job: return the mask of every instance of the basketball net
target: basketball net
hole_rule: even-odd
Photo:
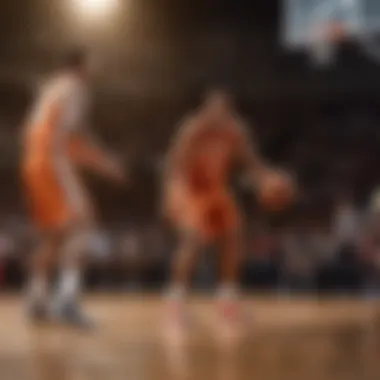
[[[319,40],[317,41],[312,41],[310,48],[310,56],[313,64],[320,67],[324,66],[328,66],[335,62],[335,47],[330,41],[326,40]]]
[[[329,66],[335,62],[337,45],[345,39],[347,35],[347,29],[343,22],[329,21],[320,24],[313,28],[309,41],[309,50],[312,61],[316,66]]]

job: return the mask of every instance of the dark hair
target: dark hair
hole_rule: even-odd
[[[225,88],[219,87],[215,87],[208,90],[208,91],[204,93],[203,98],[204,101],[208,101],[206,100],[216,95],[221,96],[230,102],[233,102],[233,97],[229,91]]]
[[[75,48],[67,52],[63,59],[62,63],[62,67],[64,68],[79,69],[83,67],[86,63],[88,56],[88,52],[83,48]]]

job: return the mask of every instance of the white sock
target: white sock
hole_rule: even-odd
[[[68,303],[75,302],[80,292],[81,288],[81,278],[80,271],[76,269],[69,269],[63,271],[60,278],[58,285],[58,290],[57,299],[58,305],[60,305]]]
[[[239,293],[236,285],[228,283],[226,283],[220,285],[218,290],[217,293],[217,298],[220,300],[233,300],[237,298],[238,298],[238,293]]]
[[[31,304],[43,304],[47,301],[48,291],[48,283],[47,279],[43,276],[39,275],[35,276],[32,276],[28,285],[27,293],[28,301]]]
[[[185,285],[179,284],[172,284],[166,292],[165,298],[170,301],[176,301],[181,300],[185,297],[186,293],[186,289]]]

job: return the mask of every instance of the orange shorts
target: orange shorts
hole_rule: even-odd
[[[223,188],[217,188],[202,194],[195,194],[178,184],[170,190],[169,201],[170,218],[176,227],[180,229],[193,231],[200,235],[207,240],[214,240],[240,227],[241,223],[241,215],[233,197],[228,191]]]
[[[25,163],[23,170],[23,177],[27,200],[32,219],[35,223],[38,229],[44,231],[53,230],[65,227],[75,220],[76,216],[83,208],[83,204],[84,196],[83,189],[78,179],[74,177],[67,179],[72,182],[69,185],[74,193],[76,191],[76,205],[72,195],[69,194],[69,189],[64,183],[62,176],[60,177],[51,161],[46,160],[30,161]]]

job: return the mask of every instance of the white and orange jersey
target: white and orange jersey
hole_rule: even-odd
[[[23,177],[32,213],[38,226],[45,229],[63,226],[73,220],[75,215],[88,213],[89,208],[87,195],[75,170],[78,152],[83,155],[83,150],[87,154],[91,149],[84,139],[79,138],[78,133],[84,122],[88,99],[86,87],[80,79],[72,74],[66,73],[61,73],[52,78],[42,89],[28,117],[23,138],[24,147],[22,167]]]
[[[87,90],[83,82],[77,77],[69,73],[60,73],[47,82],[43,87],[28,117],[26,125],[24,140],[24,149],[29,159],[54,159],[68,155],[68,145],[72,136],[83,124],[88,105],[88,95]]]

